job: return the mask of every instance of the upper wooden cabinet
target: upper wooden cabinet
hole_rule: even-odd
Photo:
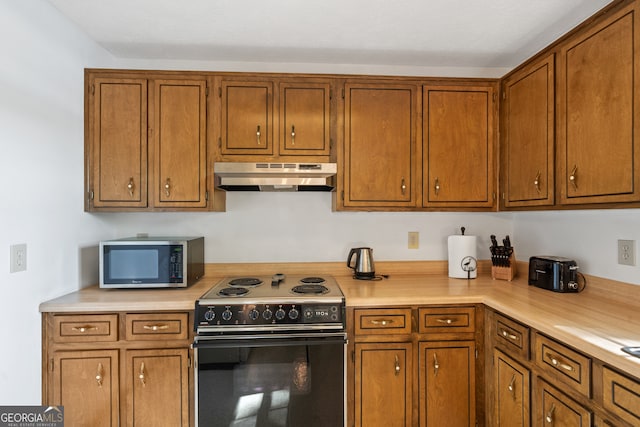
[[[419,133],[420,125],[417,115],[419,104],[418,87],[414,85],[389,83],[375,83],[367,84],[350,82],[345,84],[344,97],[344,148],[343,157],[344,185],[342,203],[344,207],[377,208],[413,208],[417,206],[418,177],[421,169],[419,149],[416,143],[416,137]]]
[[[87,137],[85,145],[86,183],[86,197],[85,209],[89,211],[112,210],[147,210],[206,209],[208,204],[206,116],[206,79],[197,77],[173,79],[116,77],[88,72],[87,77]]]
[[[640,202],[640,91],[636,84],[640,79],[640,32],[637,22],[637,3],[633,3],[604,17],[568,39],[559,46],[558,67],[558,166],[557,171],[559,202],[565,205],[626,202]]]
[[[423,162],[424,168],[422,181],[423,207],[454,208],[493,208],[495,204],[494,140],[496,119],[495,84],[483,86],[423,86]]]
[[[502,169],[501,181],[502,189],[501,205],[507,208],[537,206],[548,206],[554,204],[555,114],[555,88],[554,55],[552,54],[530,64],[507,77],[503,82],[502,103],[502,131],[501,135]]]

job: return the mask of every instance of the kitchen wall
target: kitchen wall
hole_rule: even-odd
[[[332,212],[330,193],[232,193],[227,195],[227,213],[84,214],[83,210],[83,67],[168,68],[251,71],[273,71],[421,75],[457,75],[500,76],[504,70],[421,69],[400,67],[367,67],[342,64],[237,64],[158,61],[118,60],[81,34],[46,1],[0,1],[0,121],[0,193],[3,230],[0,239],[0,285],[4,289],[0,303],[0,337],[4,350],[0,354],[0,405],[40,403],[41,336],[38,306],[41,302],[96,282],[98,240],[142,233],[206,235],[206,262],[261,262],[344,261],[350,247],[364,245],[374,247],[375,260],[446,260],[446,236],[457,233],[460,225],[479,237],[479,258],[488,258],[489,234],[511,235],[520,259],[543,252],[577,258],[584,272],[640,284],[638,267],[618,267],[612,252],[617,238],[640,240],[637,210],[524,213],[366,213]],[[27,243],[27,271],[9,274],[9,245]],[[407,250],[407,231],[420,231],[420,249]]]

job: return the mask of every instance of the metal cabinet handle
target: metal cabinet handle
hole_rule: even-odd
[[[133,177],[130,177],[127,187],[130,197],[134,197],[134,182]]]
[[[291,127],[291,137],[292,145],[295,145],[295,138],[296,134],[295,131],[295,127],[293,124]]]
[[[548,424],[553,424],[554,421],[553,418],[554,413],[555,409],[555,404],[552,404],[552,405],[548,413],[546,414],[545,419]]]
[[[505,329],[501,329],[500,332],[501,335],[506,338],[516,341],[518,337],[515,335],[510,333],[506,330]]]
[[[378,325],[385,326],[392,324],[394,322],[393,319],[373,319],[369,321],[374,325]]]
[[[508,390],[512,393],[513,398],[515,399],[515,385],[516,377],[514,373],[512,376],[512,378],[508,386]]]
[[[150,325],[144,325],[142,329],[154,331],[165,330],[169,328],[170,327],[166,324],[154,324]]]
[[[541,174],[539,170],[534,180],[534,185],[538,193],[541,193],[540,180]]]
[[[434,371],[434,376],[437,376],[438,372],[440,366],[437,357],[437,356],[434,352],[434,357],[433,355],[434,361],[434,365],[433,363]]]
[[[400,364],[399,360],[398,355],[395,355],[395,363],[394,368],[396,377],[398,374],[399,376],[400,370]]]
[[[550,353],[547,353],[547,355],[550,360],[551,364],[555,367],[559,367],[565,370],[570,372],[574,371],[574,367],[570,365],[562,362],[561,358],[558,357]]]
[[[104,372],[103,365],[100,363],[98,363],[96,374],[95,378],[98,386],[101,387],[102,387],[103,382],[103,378]]]
[[[577,190],[578,189],[577,184],[577,165],[574,165],[574,166],[571,173],[569,177],[569,180],[575,190]]]
[[[260,141],[261,134],[260,125],[257,125],[256,137],[257,139],[257,145],[261,145],[261,139]]]
[[[140,366],[138,377],[143,387],[146,386],[146,385],[145,365],[143,361]]]
[[[72,330],[78,332],[84,333],[85,332],[96,330],[98,329],[97,326],[89,325],[84,325],[82,326],[72,327]]]
[[[170,197],[170,191],[171,187],[170,182],[170,178],[167,178],[165,182],[164,187],[166,197]]]
[[[435,195],[437,196],[439,194],[440,188],[439,178],[437,176],[435,179],[434,187]]]
[[[407,187],[405,182],[405,178],[403,177],[402,176],[401,183],[401,191],[402,195],[406,195],[405,194]]]
[[[450,325],[455,322],[456,322],[456,319],[446,318],[440,318],[435,320],[438,321],[436,322],[445,324]]]

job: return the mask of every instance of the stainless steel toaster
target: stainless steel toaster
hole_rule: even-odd
[[[529,269],[528,284],[556,292],[579,292],[577,265],[576,261],[567,258],[555,256],[532,256],[529,261]]]

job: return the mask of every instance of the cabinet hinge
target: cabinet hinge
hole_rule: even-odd
[[[345,99],[345,90],[343,87],[342,92],[342,99]]]
[[[208,97],[209,95],[209,88],[207,85],[205,88],[205,96]]]
[[[497,193],[493,192],[492,197],[495,202],[496,199],[496,194]]]
[[[353,363],[355,363],[355,351],[351,351],[351,358]]]
[[[342,191],[341,194],[341,199],[344,203],[344,191]]]
[[[333,99],[333,91],[331,88],[329,91],[329,98],[332,99]]]
[[[506,98],[506,91],[503,91],[502,94],[502,99],[505,100]]]
[[[192,367],[192,359],[189,355],[187,358],[187,365],[188,369],[191,369]]]
[[[94,198],[94,191],[92,191],[94,190],[90,191],[88,197],[89,195],[89,200],[93,200]]]
[[[476,348],[475,353],[475,359],[478,359],[478,351]]]
[[[94,95],[95,93],[95,84],[92,84],[90,87],[90,91],[91,95]]]
[[[52,357],[49,362],[49,372],[53,372],[54,370],[54,361]]]
[[[218,93],[220,98],[222,97],[222,89],[220,86],[218,89]]]
[[[205,200],[208,201],[209,199],[209,192],[207,191],[205,191]]]
[[[493,101],[495,102],[497,99],[497,93],[493,93]]]

